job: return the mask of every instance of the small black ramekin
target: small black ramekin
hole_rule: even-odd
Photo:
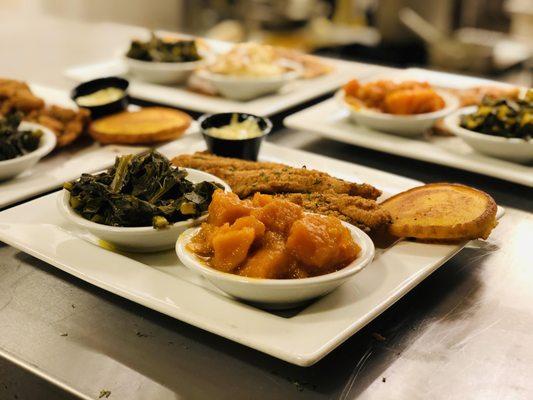
[[[207,145],[208,150],[212,153],[219,156],[238,158],[248,160],[256,161],[262,141],[270,132],[272,128],[272,122],[267,118],[245,113],[230,113],[205,114],[200,117],[198,121],[201,131]],[[208,128],[218,128],[230,124],[233,114],[238,114],[238,121],[240,122],[250,117],[257,119],[260,128],[263,134],[257,137],[246,139],[225,139],[212,136],[208,133]]]
[[[77,106],[90,110],[93,119],[120,112],[126,109],[129,103],[129,99],[127,91],[129,84],[128,80],[118,77],[106,77],[85,82],[75,87],[71,93],[71,98],[77,103],[76,99],[81,96],[88,95],[104,88],[115,87],[121,89],[124,93],[123,97],[115,101],[106,104],[95,106]]]

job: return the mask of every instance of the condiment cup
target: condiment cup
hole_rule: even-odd
[[[176,84],[185,82],[194,70],[204,65],[207,62],[203,59],[197,61],[181,62],[159,62],[138,60],[124,56],[124,60],[131,74],[144,81],[159,84]]]
[[[443,109],[433,112],[420,114],[406,115],[398,115],[386,113],[363,107],[357,108],[345,101],[345,95],[344,90],[339,90],[335,96],[342,106],[348,109],[350,113],[350,117],[354,122],[372,129],[402,136],[411,137],[420,135],[433,126],[437,120],[444,117],[458,108],[459,102],[458,98],[447,92],[435,90],[443,99],[446,105]]]
[[[197,72],[198,76],[208,82],[224,97],[232,100],[243,101],[247,101],[268,94],[274,93],[280,90],[283,86],[299,77],[301,73],[296,67],[293,69],[280,75],[263,77],[257,76],[230,75],[214,73],[206,69],[201,69]]]
[[[153,252],[165,250],[173,248],[179,235],[186,230],[194,226],[199,224],[207,218],[207,213],[198,218],[177,222],[164,229],[155,229],[151,226],[141,227],[118,227],[110,226],[93,222],[86,219],[73,210],[69,203],[70,193],[64,189],[58,193],[57,201],[58,209],[67,220],[83,231],[88,232],[100,239],[102,247],[131,252]],[[185,168],[188,173],[187,177],[191,182],[196,183],[204,181],[210,181],[218,183],[224,186],[226,192],[232,190],[224,181],[213,175],[193,169]]]
[[[533,162],[533,141],[516,138],[508,138],[490,135],[466,129],[460,126],[461,117],[466,114],[470,114],[476,111],[477,106],[470,106],[458,110],[444,119],[444,124],[449,131],[462,139],[471,147],[480,153],[493,157],[517,163],[529,163]]]
[[[261,144],[265,136],[269,134],[272,128],[272,122],[267,118],[244,113],[219,113],[217,114],[204,114],[199,118],[198,123],[208,149],[212,153],[220,156],[237,158],[255,161],[257,158]],[[256,119],[263,134],[261,136],[244,139],[228,139],[212,136],[208,133],[210,128],[218,128],[230,124],[233,114],[238,114],[238,121],[241,122],[247,118],[252,117]]]
[[[80,108],[85,108],[89,110],[93,119],[120,112],[126,109],[129,103],[128,91],[129,83],[126,79],[118,77],[105,77],[84,82],[74,88],[71,93],[71,97]],[[117,88],[123,91],[123,96],[117,100],[103,104],[94,106],[84,106],[77,103],[77,98],[82,96],[89,95],[105,88]]]
[[[0,161],[0,180],[5,180],[14,177],[31,168],[42,158],[51,152],[55,148],[57,140],[55,134],[49,129],[39,124],[22,121],[19,126],[19,130],[28,130],[33,131],[40,130],[44,133],[40,140],[39,146],[36,150],[21,156],[8,160]]]
[[[203,260],[187,249],[188,244],[199,231],[199,227],[188,229],[180,235],[176,245],[176,253],[183,264],[193,271],[200,274],[219,289],[231,296],[244,301],[249,302],[262,308],[273,309],[288,309],[304,304],[310,300],[328,294],[359,272],[373,260],[375,250],[372,240],[360,229],[350,224],[342,222],[348,228],[355,242],[361,247],[361,251],[355,260],[343,269],[327,274],[314,277],[298,279],[270,279],[250,278],[219,271],[207,265]]]

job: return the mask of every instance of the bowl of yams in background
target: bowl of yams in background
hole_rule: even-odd
[[[434,125],[436,121],[446,116],[455,110],[459,104],[458,98],[449,92],[433,88],[429,83],[416,81],[396,81],[387,79],[364,82],[355,79],[350,81],[337,93],[336,97],[343,107],[349,111],[350,118],[358,124],[380,131],[403,136],[419,136]]]

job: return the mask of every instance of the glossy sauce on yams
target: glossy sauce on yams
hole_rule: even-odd
[[[198,234],[194,236],[187,248],[205,260],[209,266],[220,271],[255,278],[280,279],[303,278],[326,274],[343,268],[352,262],[360,252],[360,248],[354,241],[348,229],[335,217],[304,213],[301,207],[293,203],[267,195],[256,193],[252,200],[240,200],[236,194],[216,190],[209,208],[208,222],[203,224]]]

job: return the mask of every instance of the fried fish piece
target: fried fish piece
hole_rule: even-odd
[[[376,201],[346,194],[322,193],[312,193],[308,194],[296,193],[274,195],[278,198],[282,198],[299,205],[309,212],[318,213],[324,215],[331,215],[356,226],[367,232],[374,232],[391,223],[391,217],[388,211],[382,209]]]
[[[54,105],[48,106],[45,104],[44,100],[32,93],[30,87],[24,82],[11,79],[0,78],[0,116],[7,114],[14,111],[21,112],[25,121],[38,123],[45,126],[50,129],[56,134],[57,140],[57,147],[62,147],[71,143],[83,134],[88,123],[90,114],[89,111],[84,109],[74,110]]]
[[[277,163],[265,162],[255,162],[209,155],[202,153],[196,153],[192,155],[180,155],[172,160],[175,166],[199,169],[219,177],[227,182],[235,193],[241,198],[245,198],[257,192],[268,194],[293,193],[332,193],[352,195],[375,200],[381,195],[381,191],[366,183],[358,184],[333,177],[326,173],[305,168],[296,168]]]
[[[464,185],[445,183],[433,183],[411,189],[396,195],[381,203],[382,208],[390,213],[392,217],[392,223],[389,228],[390,233],[397,237],[408,237],[426,240],[433,240],[460,241],[481,238],[486,239],[496,224],[496,218],[497,206],[494,200],[486,193]]]
[[[262,170],[282,168],[287,166],[282,164],[270,162],[260,162],[244,160],[236,158],[225,157],[217,156],[207,152],[196,152],[192,154],[183,154],[176,157],[171,161],[178,166],[184,166],[205,171],[227,170],[231,171],[242,170]]]
[[[45,105],[43,100],[32,93],[28,85],[24,82],[10,79],[0,78],[0,114],[6,114],[15,111],[21,111],[25,113],[35,110],[42,109]]]

